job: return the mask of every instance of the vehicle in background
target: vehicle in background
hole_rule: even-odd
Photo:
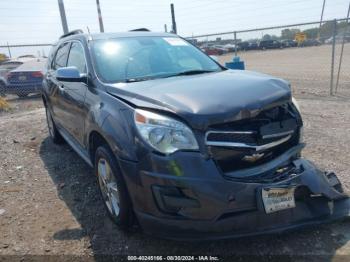
[[[342,41],[343,39],[343,37],[346,43],[350,42],[350,35],[344,35],[346,36],[342,36],[341,39]]]
[[[214,46],[208,46],[200,48],[208,55],[214,55],[214,56],[218,55],[222,55],[228,52],[225,49],[216,47]]]
[[[230,52],[228,51],[230,50],[223,45],[215,45],[212,47],[216,48],[216,49],[221,51],[223,55],[224,54]]]
[[[248,51],[249,50],[255,50],[259,49],[259,46],[257,41],[249,41]]]
[[[25,97],[32,93],[40,93],[42,86],[44,70],[46,59],[39,59],[37,60],[32,60],[24,63],[15,69],[10,71],[7,75],[7,81],[5,89],[5,94],[15,94],[20,97]]]
[[[298,45],[297,41],[288,39],[284,39],[286,40],[282,40],[281,43],[282,47],[285,48],[293,47],[297,47]]]
[[[244,42],[240,42],[236,45],[238,45],[240,50],[246,51],[251,50],[255,50],[259,48],[257,41],[242,41]]]
[[[333,37],[331,37],[325,40],[324,41],[325,44],[332,44],[333,40]]]
[[[226,52],[234,52],[236,47],[236,45],[234,44],[227,44],[222,47],[224,48],[228,51]],[[239,47],[237,44],[237,49],[238,51]]]
[[[335,38],[335,42],[338,44],[343,42],[343,37],[344,39],[344,41],[345,43],[350,42],[350,35],[337,35]],[[331,37],[329,38],[324,40],[324,43],[327,44],[332,44],[333,42],[333,37]]]
[[[321,37],[318,39],[322,44],[326,44],[326,40],[327,42],[329,38],[327,37]],[[331,37],[331,39],[332,39],[332,38]]]
[[[315,39],[308,39],[304,41],[299,44],[299,47],[317,46],[321,45],[322,44],[319,40]]]
[[[15,60],[7,60],[9,61],[2,62],[0,65],[0,96],[5,96],[5,90],[7,83],[7,75],[10,71],[15,69],[19,66],[23,64],[23,62]]]
[[[282,43],[277,40],[263,40],[259,42],[259,49],[265,50],[266,49],[275,49],[284,47],[280,44]]]
[[[247,51],[245,50],[249,50],[249,42],[248,41],[245,41],[237,43],[238,47],[239,45],[240,50]]]

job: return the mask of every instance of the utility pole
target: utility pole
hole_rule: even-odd
[[[9,58],[13,58],[12,57],[9,44],[7,41],[7,45],[9,56]]]
[[[322,8],[320,21],[318,35],[318,40],[320,37],[321,29],[323,18],[324,11],[326,0],[323,0],[323,4]]]
[[[172,2],[171,6],[171,10],[172,22],[172,32],[175,34],[177,34],[177,28],[175,18],[174,4]]]
[[[330,88],[330,95],[332,95],[334,94],[333,89],[334,70],[335,54],[335,49],[337,29],[337,21],[338,20],[334,19],[333,24],[333,28],[332,45],[332,54],[331,67],[331,71]]]
[[[58,0],[59,9],[61,18],[62,25],[64,34],[67,34],[69,30],[68,29],[67,21],[65,11],[63,0]]]
[[[235,30],[234,34],[234,38],[235,48],[235,57],[237,57],[237,34]]]
[[[102,17],[100,6],[99,0],[96,0],[97,8],[99,22],[100,32],[103,33],[104,31],[104,29]]]

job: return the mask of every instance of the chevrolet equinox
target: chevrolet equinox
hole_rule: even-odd
[[[94,169],[103,201],[112,220],[122,228],[126,229],[136,224],[146,233],[165,238],[178,239],[208,239],[237,237],[247,235],[272,233],[332,221],[349,215],[349,199],[335,173],[321,171],[312,163],[302,157],[301,152],[305,145],[302,139],[303,124],[298,104],[292,97],[289,83],[281,79],[251,71],[227,69],[184,39],[173,34],[138,31],[121,33],[85,34],[81,31],[74,31],[61,37],[51,50],[43,83],[42,96],[45,108],[49,133],[54,143],[65,141]]]

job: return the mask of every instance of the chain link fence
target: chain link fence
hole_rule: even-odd
[[[300,97],[311,96],[326,96],[333,95],[350,97],[350,30],[346,19],[328,21],[289,25],[228,32],[189,37],[187,38],[208,54],[217,56],[220,63],[225,64],[232,61],[235,56],[239,56],[244,63],[247,70],[257,71],[286,79],[291,83],[293,94]],[[21,98],[39,92],[45,70],[46,57],[50,50],[51,44],[20,45],[0,45],[0,95],[8,97],[17,96]]]
[[[238,56],[245,64],[247,70],[257,71],[283,78],[290,81],[294,95],[301,97],[311,96],[313,97],[334,95],[350,97],[350,30],[346,19],[340,19],[321,22],[314,22],[282,26],[278,26],[267,28],[263,28],[189,37],[188,39],[208,54],[217,56],[220,63],[224,65],[228,62],[232,62],[234,57]]]

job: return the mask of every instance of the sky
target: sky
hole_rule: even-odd
[[[119,32],[142,27],[146,27],[153,31],[164,31],[164,23],[170,30],[171,24],[170,3],[174,3],[178,32],[182,36],[200,35],[210,33],[230,31],[289,24],[316,21],[320,19],[323,0],[149,0],[145,1],[137,0],[100,0],[105,32]],[[11,44],[21,44],[50,43],[54,42],[63,34],[57,0],[0,0],[0,45]],[[92,33],[99,32],[99,27],[96,8],[96,0],[63,0],[65,7],[69,30],[81,28],[85,31],[88,26]],[[350,0],[326,0],[324,19],[345,18]]]

